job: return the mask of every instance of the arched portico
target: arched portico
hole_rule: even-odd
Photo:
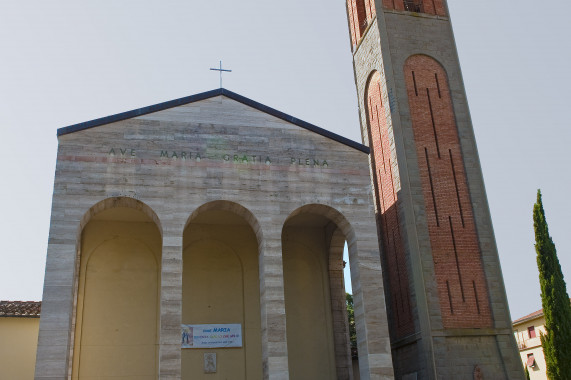
[[[182,380],[200,378],[208,370],[204,365],[204,354],[216,354],[216,374],[221,378],[244,379],[262,379],[262,353],[260,295],[258,257],[260,250],[261,231],[256,219],[250,211],[237,203],[226,201],[214,201],[199,207],[191,216],[186,224],[183,235],[182,322],[191,331],[210,329],[210,325],[217,325],[219,329],[238,325],[241,333],[240,343],[229,348],[223,346],[224,342],[189,340],[184,342],[181,354],[181,376]]]
[[[74,319],[71,372],[71,379],[131,377],[143,379],[156,379],[158,372],[159,308],[162,233],[158,217],[148,206],[134,198],[107,198],[89,209],[79,223],[77,246],[77,270],[79,274],[76,278]]]
[[[321,204],[309,204],[294,210],[284,222],[282,238],[285,296],[290,377],[298,379],[338,378],[353,379],[345,299],[345,291],[343,277],[343,245],[346,240],[348,247],[353,291],[359,355],[359,366],[364,379],[376,374],[390,374],[392,369],[389,352],[390,348],[384,302],[379,252],[375,242],[360,239],[353,226],[341,212],[330,206]],[[314,321],[312,327],[305,324],[304,320]],[[306,360],[309,354],[314,360]]]

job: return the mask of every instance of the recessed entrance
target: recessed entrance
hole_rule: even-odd
[[[343,250],[345,238],[335,223],[329,217],[313,212],[326,211],[327,207],[311,211],[299,212],[287,220],[282,233],[284,280],[289,372],[290,378],[304,380],[350,378],[352,371],[351,366],[343,273]]]
[[[242,347],[222,348],[183,348],[181,357],[182,379],[262,379],[262,369],[259,274],[258,265],[258,242],[253,229],[245,218],[232,211],[215,207],[202,212],[195,213],[184,232],[183,239],[183,285],[182,294],[183,300],[182,323],[186,325],[236,325],[240,325],[242,334]],[[205,368],[205,354],[216,353],[216,366],[214,374]],[[220,203],[222,207],[228,203]]]
[[[160,232],[154,221],[142,211],[127,207],[115,207],[96,214],[84,227],[81,235],[79,279],[77,298],[76,322],[72,379],[114,379],[118,378],[157,379],[157,363],[159,284],[162,240]]]

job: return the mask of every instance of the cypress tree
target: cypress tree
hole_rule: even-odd
[[[346,303],[348,318],[350,340],[351,348],[357,348],[356,328],[354,316],[354,307],[352,294],[346,293]]]
[[[549,234],[542,202],[541,192],[538,190],[536,203],[533,210],[533,215],[537,257],[542,303],[544,313],[546,334],[541,334],[541,338],[547,369],[548,378],[552,380],[571,380],[571,305],[563,275],[554,244]]]

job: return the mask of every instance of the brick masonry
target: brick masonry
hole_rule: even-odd
[[[353,47],[355,47],[357,43],[362,37],[367,27],[374,18],[376,11],[374,0],[348,0],[347,5],[347,10],[349,18],[349,25]]]
[[[405,11],[405,10],[434,15],[442,16],[446,16],[447,14],[443,0],[382,0],[382,4],[385,9],[389,9],[401,11]]]
[[[433,59],[424,55],[414,55],[407,60],[404,68],[420,175],[423,189],[423,193],[443,323],[444,328],[484,328],[492,326],[488,292],[482,265],[480,248],[478,244],[469,192],[468,192],[464,168],[446,74],[442,67]]]
[[[355,76],[360,110],[363,142],[374,149],[368,130],[367,99],[367,84],[374,73],[379,72],[383,104],[388,104],[387,126],[391,147],[391,158],[395,172],[398,212],[407,266],[410,274],[409,282],[415,331],[411,336],[399,340],[394,338],[395,332],[390,332],[396,379],[414,376],[423,379],[472,378],[475,366],[479,365],[485,377],[512,379],[523,378],[521,366],[517,361],[517,350],[510,328],[511,322],[486,195],[456,49],[445,2],[434,2],[436,11],[429,11],[429,4],[425,1],[423,13],[405,11],[403,2],[377,0],[377,13],[362,37],[353,47]],[[448,116],[453,116],[456,128],[450,127],[449,132],[456,129],[457,139],[453,153],[458,186],[463,212],[472,212],[473,225],[462,239],[468,251],[459,257],[459,265],[442,266],[431,237],[430,220],[435,221],[432,198],[426,195],[427,170],[420,164],[427,159],[419,153],[418,147],[423,146],[413,126],[415,116],[423,117],[425,108],[420,110],[409,98],[405,68],[408,58],[420,55],[429,57],[441,67],[440,72],[449,88]],[[437,273],[458,274],[458,266],[472,281],[472,293],[462,313],[469,312],[468,318],[451,318],[450,307],[447,312],[443,307],[450,300],[442,299],[442,277]],[[488,299],[482,302],[488,310],[480,309],[485,315],[483,321],[474,319],[475,302],[474,281],[479,298],[488,292]],[[448,192],[457,197],[455,188],[451,188],[453,175],[439,184],[441,197]],[[480,250],[480,267],[463,269],[461,258],[476,261]],[[459,278],[451,289],[455,300],[462,300]],[[398,293],[387,280],[388,299]],[[459,211],[457,205],[455,210],[448,210],[448,215],[458,217]],[[446,165],[434,170],[445,171],[451,167],[449,157]],[[384,268],[386,280],[391,277],[386,273],[394,268]],[[453,134],[447,133],[442,138],[454,139]],[[394,316],[389,307],[389,319]]]
[[[414,322],[412,314],[409,284],[409,276],[404,249],[397,206],[397,196],[395,180],[393,174],[393,164],[390,146],[391,137],[389,133],[387,115],[381,87],[381,74],[376,70],[369,80],[367,88],[367,114],[372,152],[371,167],[377,203],[377,221],[382,249],[384,266],[391,292],[389,301],[391,305],[389,309],[392,314],[391,323],[391,328],[396,339],[402,339],[414,333]]]

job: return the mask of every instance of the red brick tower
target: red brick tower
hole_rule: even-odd
[[[443,0],[346,0],[354,61],[355,78],[359,99],[363,143],[371,147],[371,171],[375,194],[378,225],[387,292],[386,296],[396,379],[472,379],[476,370],[487,378],[521,379],[523,373],[511,328],[511,320],[469,112],[447,6]]]

